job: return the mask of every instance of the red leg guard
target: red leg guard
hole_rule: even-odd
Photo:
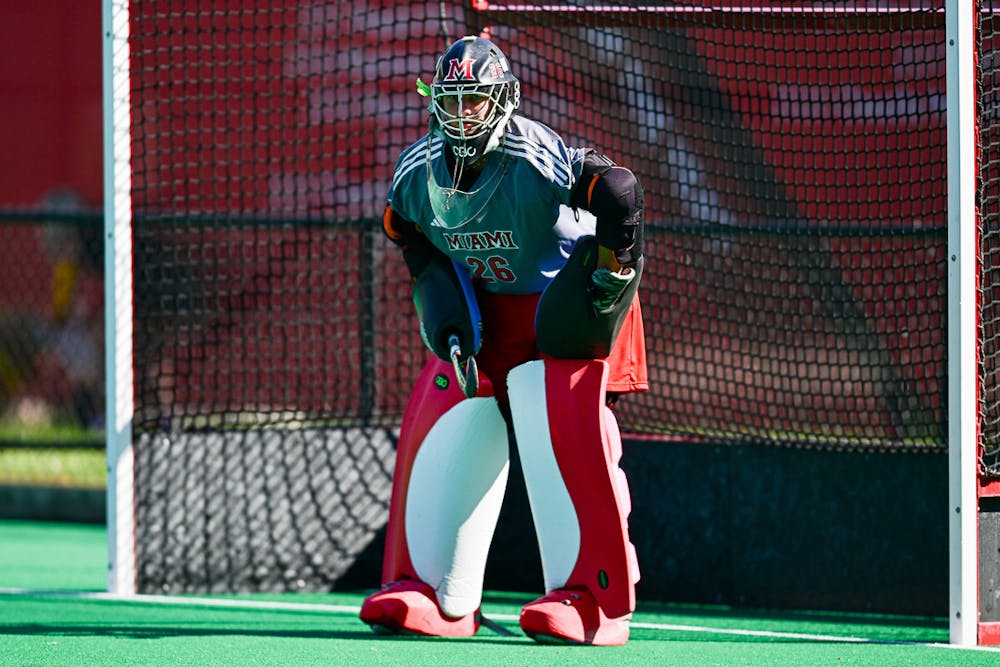
[[[416,383],[404,413],[397,449],[382,569],[382,583],[385,584],[402,579],[417,579],[410,557],[406,541],[405,518],[405,507],[411,472],[417,453],[427,434],[440,417],[465,397],[455,380],[452,366],[433,356],[425,366]],[[487,378],[481,378],[478,396],[492,396],[492,389]]]
[[[628,536],[627,517],[631,507],[627,483],[618,465],[622,449],[614,414],[605,406],[605,389],[609,364],[599,360],[545,360],[520,365],[509,373],[508,382],[515,432],[538,536],[547,590],[583,588],[590,592],[608,619],[628,616],[635,608],[635,582],[639,580],[635,552]]]
[[[406,411],[398,449],[383,568],[383,589],[366,598],[359,617],[377,630],[440,636],[469,636],[478,629],[478,610],[482,596],[483,576],[489,548],[506,487],[508,460],[507,427],[495,401],[487,395],[466,399],[451,379],[452,367],[435,360],[426,366]],[[489,385],[481,384],[481,393],[489,393]]]

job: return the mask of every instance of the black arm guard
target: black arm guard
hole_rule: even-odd
[[[452,334],[459,336],[462,358],[467,358],[477,353],[481,344],[481,320],[475,295],[469,277],[453,264],[451,260],[433,246],[416,224],[404,218],[387,206],[384,214],[383,225],[386,235],[400,248],[412,279],[413,297],[419,320],[421,337],[429,349],[442,360],[451,361],[449,339]]]
[[[571,206],[583,208],[594,214],[597,220],[596,237],[599,244],[613,251],[617,260],[626,267],[633,267],[642,255],[642,235],[644,220],[644,191],[634,175],[629,169],[615,165],[611,160],[599,153],[592,151],[585,156],[582,174],[571,198]]]
[[[477,353],[481,344],[481,320],[476,299],[469,279],[464,281],[452,261],[439,252],[435,252],[419,274],[413,279],[413,298],[420,323],[422,339],[428,348],[439,358],[446,361],[451,360],[449,339],[453,334],[458,336],[462,359],[468,358]]]

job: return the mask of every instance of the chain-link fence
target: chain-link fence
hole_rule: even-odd
[[[103,438],[104,396],[103,250],[100,212],[87,207],[73,191],[58,189],[46,197],[36,209],[0,209],[0,232],[6,261],[0,262],[0,446],[99,446]]]

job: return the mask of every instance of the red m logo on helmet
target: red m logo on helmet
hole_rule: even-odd
[[[472,59],[464,59],[460,61],[456,58],[449,61],[448,70],[443,80],[445,81],[474,80],[472,69],[474,62]]]

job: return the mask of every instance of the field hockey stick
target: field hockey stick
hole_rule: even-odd
[[[474,356],[470,355],[466,361],[465,368],[463,372],[459,358],[461,354],[461,349],[459,339],[456,334],[451,334],[448,340],[452,365],[458,382],[460,387],[467,398],[475,397],[478,392],[479,382],[477,365]]]

